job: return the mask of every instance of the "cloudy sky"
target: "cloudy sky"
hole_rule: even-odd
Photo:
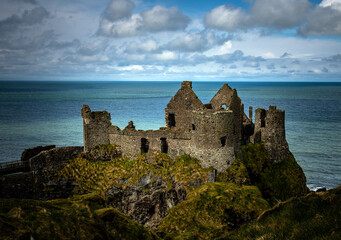
[[[0,0],[0,80],[195,80],[261,80],[284,81],[341,81],[341,0],[218,0],[100,0],[96,1],[90,0]]]

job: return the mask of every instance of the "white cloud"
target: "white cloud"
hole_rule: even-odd
[[[167,47],[172,50],[176,50],[184,52],[194,52],[198,51],[201,52],[211,48],[225,40],[221,37],[217,37],[214,33],[210,32],[200,32],[198,33],[191,33],[182,35],[178,37],[177,37],[169,43]]]
[[[178,54],[175,53],[171,51],[166,51],[168,50],[164,51],[163,52],[158,54],[154,54],[154,58],[157,60],[166,61],[178,60]]]
[[[121,10],[121,6],[116,4],[112,5],[113,1],[107,8],[102,17],[99,28],[97,33],[101,35],[113,37],[127,37],[132,36],[139,35],[145,32],[154,32],[169,31],[182,30],[186,28],[190,21],[190,19],[181,12],[179,11],[177,7],[166,8],[166,7],[158,5],[147,11],[142,12],[131,15],[131,10],[129,5],[129,11],[125,11],[128,9]],[[106,14],[110,5],[110,12],[117,12],[123,14]],[[127,0],[114,0],[117,1],[129,1]]]
[[[104,12],[104,18],[109,19],[107,20],[115,21],[123,18],[130,17],[132,12],[135,7],[135,5],[132,1],[128,0],[112,0],[106,8]]]
[[[126,37],[138,35],[140,33],[142,25],[142,19],[140,15],[136,14],[134,14],[128,19],[124,19],[112,22],[107,19],[103,19],[101,20],[99,32],[101,35],[115,37]]]
[[[128,65],[130,66],[116,67],[117,70],[122,71],[142,71],[144,70],[143,66],[139,65]]]
[[[305,17],[309,10],[311,5],[309,1],[307,0],[256,0],[251,8],[249,21],[247,26],[256,26],[274,28],[279,29],[283,29],[295,27],[299,25]]]
[[[322,7],[330,7],[337,10],[341,11],[341,0],[323,0],[319,5]]]
[[[232,31],[236,29],[243,28],[247,21],[247,16],[245,12],[245,11],[240,8],[233,9],[231,6],[227,6],[223,5],[212,10],[208,13],[206,14],[205,19],[205,23],[208,27],[220,29],[230,31]]]
[[[257,27],[262,27],[280,29],[292,28],[300,24],[308,12],[310,7],[310,4],[308,0],[255,0],[248,13],[240,8],[234,8],[230,6],[223,5],[216,8],[207,13],[205,17],[205,23],[208,27],[231,31],[241,29],[245,29]]]
[[[324,1],[313,10],[309,15],[307,19],[307,23],[301,26],[298,33],[304,36],[311,35],[319,36],[330,35],[341,36],[341,1]]]
[[[271,52],[267,52],[263,54],[261,54],[261,57],[268,59],[272,58],[276,58],[275,54],[274,54]]]
[[[189,17],[185,16],[184,14],[179,11],[177,7],[166,8],[166,7],[158,5],[158,6],[153,7],[152,9],[141,13],[142,19],[143,17],[143,22],[144,28],[148,31],[155,32],[168,30],[171,31],[183,29],[185,29],[190,21]]]
[[[125,51],[129,53],[143,53],[152,52],[156,50],[157,50],[158,46],[156,41],[151,39],[148,40],[139,42],[134,41],[132,42],[127,46]]]
[[[211,56],[222,55],[226,54],[231,53],[232,45],[232,44],[231,40],[228,40],[221,45],[208,50],[204,54],[209,57]]]

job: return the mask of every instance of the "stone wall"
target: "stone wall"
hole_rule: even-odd
[[[199,100],[197,96],[192,89],[192,82],[186,81],[182,82],[181,87],[167,105],[167,107],[165,110],[165,123],[166,128],[174,130],[180,130],[189,131],[191,128],[191,111],[199,109],[203,109],[204,107],[203,103]]]
[[[242,139],[242,132],[244,112],[244,108],[239,97],[238,96],[236,89],[233,89],[226,84],[224,84],[213,98],[211,99],[210,103],[213,109],[217,111],[221,109],[224,109],[229,110],[233,112],[233,125],[234,131],[234,141],[233,139],[235,149],[238,151],[240,147]]]
[[[63,168],[67,164],[69,160],[77,156],[82,153],[84,147],[61,147],[59,148],[55,148],[48,150],[42,151],[37,155],[29,159],[31,167],[31,171],[29,172],[7,175],[0,178],[0,198],[23,198],[40,199],[45,200],[59,198],[66,198],[70,196],[74,187],[75,187],[76,183],[72,181],[67,181],[63,180],[55,181],[54,178],[55,173]]]
[[[162,130],[152,131],[154,130],[145,131],[125,128],[122,132],[118,127],[112,126],[109,132],[109,140],[111,144],[120,145],[122,150],[123,156],[128,157],[133,157],[138,155],[142,153],[146,153],[149,155],[164,153],[168,154],[170,157],[174,158],[180,155],[187,153],[189,148],[191,137],[190,132],[172,131],[166,130]]]
[[[229,110],[218,110],[218,111],[208,109],[200,111],[193,111],[192,116],[194,128],[192,131],[192,143],[191,156],[197,157],[203,167],[212,167],[220,171],[225,171],[234,161],[234,150],[235,140],[234,135],[233,112]]]
[[[123,156],[132,158],[142,153],[149,155],[165,153],[174,158],[186,153],[198,159],[203,167],[212,167],[220,171],[224,171],[234,162],[235,154],[240,154],[240,146],[249,143],[264,142],[269,153],[276,161],[280,161],[286,157],[288,152],[288,145],[285,139],[284,118],[284,111],[277,110],[276,107],[270,107],[268,111],[258,108],[255,113],[255,125],[252,121],[252,108],[249,109],[249,118],[244,112],[244,106],[236,91],[225,83],[207,105],[202,103],[192,89],[192,82],[186,81],[181,83],[181,87],[167,105],[165,112],[166,127],[156,131],[146,131],[136,130],[132,121],[122,130],[116,126],[112,126],[110,122],[110,114],[104,111],[100,112],[92,112],[88,106],[84,105],[82,109],[82,114],[84,125],[84,150],[86,151],[98,144],[120,144]]]
[[[85,105],[84,104],[81,112],[83,120],[83,125],[84,147],[84,152],[99,144],[109,144],[109,128],[111,125],[111,121],[110,123],[111,118],[109,113],[105,111],[96,111],[92,112],[89,106]]]
[[[275,162],[279,162],[283,160],[288,157],[290,153],[288,144],[286,140],[285,129],[285,111],[276,109],[276,106],[269,106],[269,110],[262,109],[258,108],[255,112],[255,132],[253,138],[252,136],[253,143],[263,142],[270,156]]]

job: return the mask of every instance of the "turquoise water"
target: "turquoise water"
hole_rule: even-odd
[[[71,146],[82,145],[82,122],[80,111],[83,104],[89,105],[92,110],[105,110],[111,113],[112,123],[123,129],[132,119],[138,129],[157,129],[164,125],[164,109],[171,98],[180,87],[180,82],[97,82],[0,82],[0,162],[20,159],[23,149],[39,145],[54,144],[58,146]],[[286,111],[286,133],[290,148],[307,176],[307,184],[311,188],[324,186],[330,188],[338,186],[341,182],[341,83],[251,83],[231,82],[230,86],[237,89],[248,113],[248,106],[267,108],[270,104]],[[222,86],[222,82],[193,82],[193,88],[199,98],[206,104]]]

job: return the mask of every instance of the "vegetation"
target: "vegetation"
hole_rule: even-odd
[[[236,159],[229,169],[228,167],[226,172],[219,173],[218,172],[216,181],[219,182],[230,182],[235,183],[241,185],[250,185],[251,181],[246,167],[244,163],[239,159],[241,158],[236,158]]]
[[[139,224],[130,220],[115,209],[107,206],[106,192],[113,186],[124,189],[131,185],[138,185],[146,175],[151,176],[151,185],[161,178],[171,189],[176,182],[186,186],[187,200],[180,203],[168,211],[168,215],[162,219],[157,231],[159,235],[167,239],[275,239],[341,239],[341,187],[321,194],[308,193],[303,172],[292,155],[280,163],[273,163],[262,144],[249,144],[241,148],[242,154],[226,172],[217,174],[216,181],[199,186],[192,186],[199,182],[205,183],[213,169],[201,167],[197,160],[186,155],[173,160],[164,153],[150,158],[143,154],[132,160],[120,157],[117,145],[99,145],[87,153],[71,161],[55,176],[56,180],[61,179],[75,180],[79,185],[74,191],[75,195],[69,199],[45,201],[10,199],[0,199],[0,239],[24,239],[32,237],[36,239],[159,239],[159,237]],[[141,191],[149,191],[148,186],[144,185]]]
[[[243,160],[249,174],[252,184],[257,185],[265,199],[272,203],[277,203],[275,202],[286,200],[292,197],[306,195],[309,191],[306,185],[306,179],[303,171],[296,161],[293,155],[279,163],[273,163],[265,149],[263,144],[250,144],[241,147]]]
[[[242,224],[255,218],[266,209],[270,206],[262,197],[257,187],[253,186],[241,186],[231,183],[221,183],[215,182],[213,183],[208,183],[202,186],[193,189],[188,195],[188,200],[179,204],[170,210],[168,216],[162,220],[161,224],[158,229],[161,233],[166,233],[166,238],[177,239],[213,239],[225,232],[237,228]]]
[[[239,229],[230,233],[221,239],[228,239],[232,240],[236,239],[265,239],[269,240],[292,239],[308,240],[333,239],[341,239],[341,186],[336,189],[323,193],[311,193],[304,197],[290,199],[286,202],[280,203],[260,216],[257,220],[243,226]]]
[[[94,161],[86,159],[81,156],[75,159],[65,166],[58,174],[57,178],[73,179],[79,184],[78,193],[87,192],[96,192],[104,196],[106,191],[112,187],[112,186],[125,188],[132,184],[136,185],[144,175],[151,174],[153,179],[161,176],[164,181],[168,183],[171,187],[174,182],[180,183],[185,185],[189,185],[194,181],[200,181],[205,182],[208,178],[209,174],[214,169],[210,168],[202,168],[199,164],[197,159],[192,158],[188,155],[181,156],[173,160],[167,154],[159,154],[151,160],[147,159],[146,155],[141,155],[135,159],[130,161],[125,158],[116,158],[110,161]]]
[[[0,199],[0,239],[70,239],[160,239],[149,230],[145,229],[142,225],[130,220],[121,213],[112,208],[106,208],[104,204],[105,203],[101,197],[92,194],[88,194],[70,199],[61,199],[49,201],[44,201],[21,199]]]

